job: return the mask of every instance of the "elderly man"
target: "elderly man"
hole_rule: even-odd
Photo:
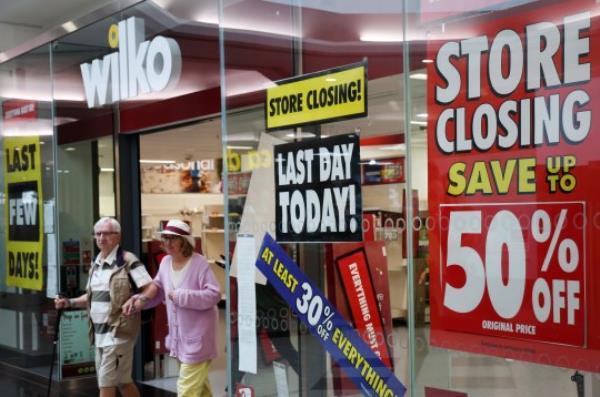
[[[131,377],[134,345],[140,328],[140,314],[128,317],[122,315],[121,306],[139,289],[143,290],[152,283],[152,279],[142,264],[135,255],[120,248],[121,226],[114,218],[102,218],[94,225],[94,235],[100,252],[91,266],[86,293],[74,299],[55,298],[56,309],[69,308],[87,308],[90,321],[90,342],[95,345],[95,358],[97,377],[101,397],[115,397],[117,386],[124,397],[139,397],[139,392]]]

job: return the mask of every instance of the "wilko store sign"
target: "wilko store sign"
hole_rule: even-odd
[[[80,65],[87,103],[89,108],[101,106],[147,93],[161,91],[177,83],[181,72],[181,52],[176,40],[158,35],[151,40],[143,41],[145,37],[144,20],[134,17],[125,20],[111,26],[108,33],[108,41],[111,48],[118,48],[118,51],[106,55],[101,59],[96,59],[89,63],[84,63]]]
[[[436,225],[430,230],[431,258],[431,300],[432,344],[445,347],[600,372],[600,323],[598,313],[600,269],[593,265],[600,260],[600,250],[593,243],[600,238],[600,189],[594,164],[600,162],[600,155],[588,148],[600,146],[600,137],[595,133],[593,112],[598,106],[598,86],[593,74],[600,57],[597,45],[600,23],[595,2],[579,1],[540,6],[536,1],[507,19],[472,21],[472,35],[465,39],[430,43],[427,56],[435,61],[428,68],[429,114],[429,211]],[[455,37],[452,24],[448,24],[448,37]]]

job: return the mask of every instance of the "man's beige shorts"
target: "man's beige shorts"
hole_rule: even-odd
[[[135,341],[132,341],[111,346],[100,348],[96,348],[95,363],[99,388],[106,387],[116,387],[133,382],[131,376],[132,370],[133,352]]]

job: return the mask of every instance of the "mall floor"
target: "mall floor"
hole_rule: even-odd
[[[417,384],[415,392],[416,397],[425,397],[424,390],[425,386],[465,393],[469,397],[509,397],[513,396],[534,397],[578,397],[576,386],[571,380],[572,370],[553,368],[504,359],[436,349],[423,343],[416,353],[416,378]],[[47,385],[39,380],[39,375],[47,373],[47,368],[40,368],[37,384],[32,379],[20,377],[0,368],[0,397],[46,397]],[[400,380],[406,381],[408,374],[408,352],[403,342],[408,338],[406,326],[396,326],[394,330],[394,339],[398,344],[395,349],[395,360],[398,364],[394,370]],[[175,397],[175,378],[171,377],[138,384],[142,397]],[[75,388],[63,387],[60,391],[55,384],[51,396],[56,397],[86,397],[98,395],[96,384],[92,382]],[[215,397],[221,397],[225,378],[225,357],[219,357],[211,373],[211,381]],[[266,377],[260,381],[247,374],[245,381],[256,386],[256,395],[275,396],[263,391],[274,390],[273,382],[264,385]],[[417,337],[428,341],[428,328],[417,329]],[[595,376],[593,390],[600,390],[600,377]],[[334,396],[330,385],[322,385],[329,397]],[[297,385],[298,381],[290,370],[290,385]],[[588,397],[600,395],[593,392],[591,387],[584,396]],[[289,396],[297,395],[297,389],[290,387]]]
[[[43,397],[47,396],[47,385],[43,385],[26,380],[22,378],[12,376],[6,373],[0,373],[0,395],[3,397]],[[96,384],[90,384],[85,386],[79,386],[75,389],[71,388],[64,388],[60,389],[56,385],[51,391],[51,397],[88,397],[98,395],[98,390]],[[141,396],[148,397],[175,397],[176,393],[169,392],[164,390],[142,384],[138,384]]]

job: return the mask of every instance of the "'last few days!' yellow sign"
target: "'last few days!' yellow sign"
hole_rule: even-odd
[[[43,200],[41,181],[39,137],[17,137],[4,139],[5,164],[6,240],[7,254],[6,259],[7,267],[6,285],[36,290],[42,290],[43,284],[42,259],[43,251],[43,224],[41,204]]]
[[[266,123],[267,130],[271,130],[313,123],[329,122],[334,120],[358,117],[363,117],[367,115],[367,100],[366,83],[367,65],[366,61],[359,63],[336,68],[276,82],[277,86],[267,89],[266,96]]]

